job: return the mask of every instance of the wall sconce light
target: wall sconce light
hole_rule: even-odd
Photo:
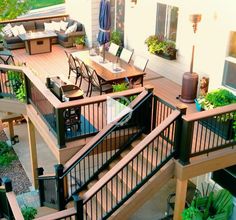
[[[133,7],[137,4],[137,0],[131,0],[131,7]]]

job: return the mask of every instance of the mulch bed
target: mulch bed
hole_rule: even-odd
[[[22,193],[29,192],[30,190],[29,188],[31,185],[30,181],[26,174],[24,169],[21,164],[19,160],[18,159],[14,161],[13,161],[11,165],[5,167],[1,166],[0,169],[0,177],[8,177],[12,182],[13,190],[17,195]]]

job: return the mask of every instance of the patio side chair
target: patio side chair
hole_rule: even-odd
[[[109,47],[108,52],[115,56],[117,56],[117,53],[119,49],[119,45],[115,44],[116,43],[111,43]]]
[[[125,48],[123,48],[120,55],[120,59],[128,63],[130,62],[132,56],[134,51],[133,50],[131,51]]]
[[[86,81],[88,83],[86,96],[90,95],[89,94],[90,88],[90,82],[91,84],[90,80],[90,76],[89,72],[88,67],[82,60],[80,60],[81,64],[80,67],[81,71],[81,75],[84,81]]]
[[[108,83],[101,79],[97,73],[95,69],[94,70],[91,66],[87,66],[88,71],[90,76],[90,91],[89,96],[93,95],[92,94],[93,88],[94,87],[96,88],[99,89],[100,93],[101,96],[103,92],[107,93],[112,92],[112,85]]]
[[[145,72],[147,64],[148,64],[149,59],[139,56],[136,56],[134,60],[133,64],[136,68],[142,70],[140,71]],[[139,76],[138,78],[136,78],[132,79],[130,83],[132,84],[132,86],[140,85],[140,84],[142,85],[143,83],[141,79],[140,78]]]
[[[67,59],[69,67],[68,79],[70,79],[71,72],[74,72],[76,76],[75,82],[75,86],[76,85],[79,78],[80,78],[79,89],[82,83],[82,79],[80,65],[81,65],[79,61],[77,60],[70,54],[66,51],[64,51],[67,57]]]

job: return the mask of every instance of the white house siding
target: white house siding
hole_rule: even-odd
[[[148,66],[151,69],[181,84],[183,73],[189,71],[190,68],[191,52],[193,41],[193,32],[192,25],[189,20],[189,14],[200,13],[202,14],[202,20],[198,26],[197,37],[195,41],[196,48],[195,52],[194,71],[198,73],[200,77],[207,74],[210,78],[210,90],[221,86],[224,64],[224,59],[226,55],[229,35],[229,30],[236,30],[236,1],[232,0],[222,1],[224,0],[210,0],[206,1],[188,0],[181,1],[179,0],[138,0],[136,6],[132,8],[128,2],[126,5],[125,30],[125,46],[134,50],[136,54],[148,56],[150,60]],[[154,55],[150,55],[147,51],[146,45],[144,45],[144,42],[147,37],[155,33],[156,13],[156,4],[157,2],[169,4],[179,7],[179,14],[177,38],[176,43],[178,51],[178,56],[176,61],[167,61]]]
[[[230,0],[225,1],[221,0],[209,0],[205,1],[193,0],[138,0],[136,6],[131,7],[130,0],[126,0],[125,13],[125,32],[124,43],[126,48],[133,49],[136,54],[148,57],[150,60],[148,66],[151,69],[180,84],[181,84],[183,73],[189,71],[190,67],[191,53],[194,37],[192,25],[189,19],[189,15],[195,13],[202,13],[202,20],[199,24],[195,42],[196,47],[195,54],[194,69],[200,76],[207,75],[210,77],[210,90],[221,86],[224,64],[224,59],[227,53],[227,47],[229,36],[229,32],[232,30],[236,31],[236,0]],[[169,61],[148,53],[147,48],[144,42],[147,37],[155,33],[156,21],[156,6],[157,2],[169,4],[179,7],[179,17],[176,43],[178,51],[177,61]],[[90,43],[95,42],[98,31],[98,22],[99,4],[100,0],[66,0],[67,10],[71,17],[77,19],[85,25],[87,36]]]

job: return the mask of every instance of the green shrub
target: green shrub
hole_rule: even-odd
[[[5,143],[6,142],[0,141],[0,166],[6,166],[10,165],[13,161],[17,159],[17,157],[15,153],[14,152],[11,147],[10,147]]]
[[[26,206],[25,207],[21,209],[21,211],[25,220],[33,220],[37,214],[37,209],[33,208],[35,207],[30,207]]]

